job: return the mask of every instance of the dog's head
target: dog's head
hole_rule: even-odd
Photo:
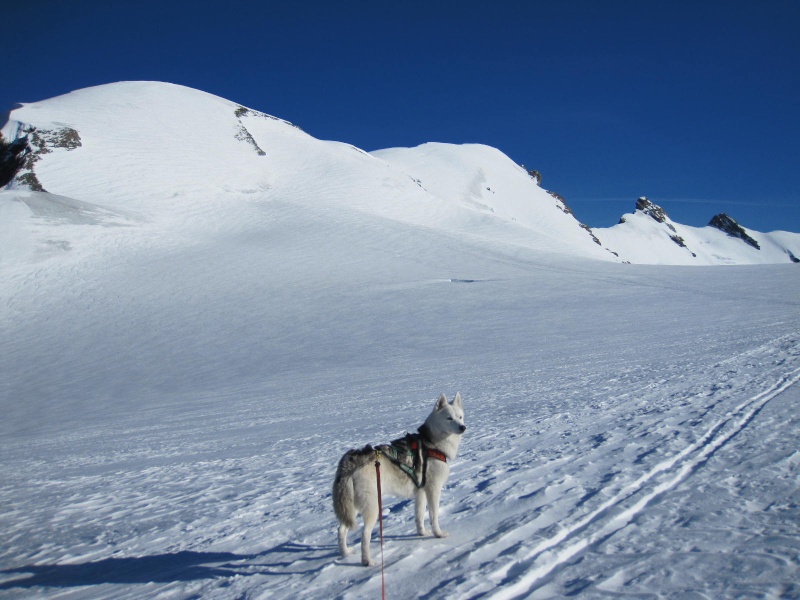
[[[441,394],[436,404],[432,415],[435,421],[437,429],[443,433],[450,434],[462,434],[466,431],[465,416],[460,393],[457,393],[452,403],[449,402],[444,394]]]

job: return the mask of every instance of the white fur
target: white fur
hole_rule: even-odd
[[[375,463],[375,452],[352,451],[344,455],[339,464],[333,490],[334,508],[340,523],[338,530],[339,549],[343,557],[353,553],[347,545],[347,533],[355,527],[355,518],[358,513],[362,514],[363,526],[361,541],[361,562],[365,565],[373,565],[370,555],[370,538],[378,517],[377,481]],[[448,478],[450,468],[448,463],[434,459],[428,459],[424,485],[420,490],[404,472],[386,457],[382,457],[380,463],[382,496],[415,497],[415,516],[417,532],[422,536],[431,535],[424,525],[426,504],[429,511],[431,529],[435,537],[447,537],[447,533],[440,528],[438,516],[441,491]],[[461,396],[457,393],[452,403],[442,394],[422,427],[430,440],[423,445],[442,451],[450,461],[455,458],[465,427]]]

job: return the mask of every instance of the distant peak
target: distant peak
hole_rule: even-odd
[[[757,241],[747,234],[746,230],[731,217],[723,212],[714,216],[709,222],[709,226],[716,228],[730,236],[735,238],[739,238],[749,245],[760,250],[760,246]]]
[[[678,234],[675,227],[662,207],[652,202],[644,196],[638,198],[636,205],[636,211],[644,214],[650,217],[657,222],[666,226],[669,230],[675,234]],[[682,245],[682,239],[678,238],[680,242],[673,240]]]
[[[640,211],[649,216],[659,223],[666,223],[668,217],[663,208],[655,204],[645,197],[643,196],[638,198],[636,205],[636,210]]]

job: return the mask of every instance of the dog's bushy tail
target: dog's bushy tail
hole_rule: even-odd
[[[354,502],[354,490],[352,476],[355,471],[374,460],[375,452],[372,446],[368,445],[359,450],[351,450],[344,454],[338,465],[332,491],[334,510],[338,520],[349,529],[355,529],[357,512]]]

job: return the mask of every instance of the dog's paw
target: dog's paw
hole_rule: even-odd
[[[342,557],[343,558],[344,558],[353,554],[353,549],[348,547],[343,550],[340,553]]]
[[[449,536],[448,532],[441,530],[437,530],[439,531],[434,531],[434,533],[435,537],[440,538],[445,538]]]
[[[363,559],[362,557],[362,565],[368,567],[372,567],[377,566],[377,562],[373,560],[369,559]]]
[[[424,529],[419,530],[418,528],[418,535],[425,537],[431,535],[431,531],[428,530],[423,528]]]

